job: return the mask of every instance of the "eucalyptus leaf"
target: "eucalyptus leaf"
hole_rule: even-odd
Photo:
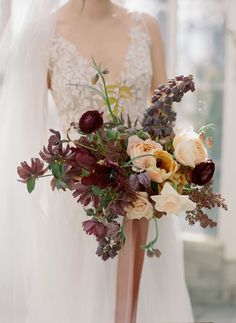
[[[87,177],[90,173],[87,169],[83,168],[82,171],[82,175],[83,177]]]
[[[92,186],[92,191],[95,196],[99,196],[102,195],[103,191],[102,189],[96,186]]]
[[[56,161],[52,163],[49,165],[49,169],[53,172],[52,173],[57,179],[61,178],[64,171],[64,166]]]
[[[106,134],[107,139],[110,140],[118,138],[117,137],[117,131],[111,129],[107,129]]]
[[[31,177],[27,182],[27,189],[29,193],[32,193],[35,188],[36,180],[36,178],[35,177]]]

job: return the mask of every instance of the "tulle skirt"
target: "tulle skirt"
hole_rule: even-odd
[[[86,219],[84,210],[72,197],[70,192],[48,192],[43,204],[48,214],[44,217],[34,216],[34,240],[31,249],[33,256],[31,275],[29,279],[29,296],[25,318],[16,322],[19,323],[111,323],[115,322],[117,259],[109,260],[105,262],[95,254],[97,243],[93,237],[86,235],[81,226],[81,222]],[[145,257],[139,296],[138,307],[137,323],[188,323],[193,321],[191,306],[185,283],[183,261],[182,244],[178,234],[178,218],[174,216],[169,216],[159,220],[159,246],[163,255],[158,259]],[[155,237],[154,228],[150,223],[149,230],[149,238]]]

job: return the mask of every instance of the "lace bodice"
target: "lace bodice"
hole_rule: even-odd
[[[88,61],[81,56],[76,46],[58,34],[55,34],[52,40],[49,53],[49,70],[51,81],[51,91],[57,108],[60,121],[63,130],[67,129],[72,121],[77,121],[83,112],[89,109],[102,109],[101,100],[96,93],[87,87],[82,85],[91,85],[91,80],[94,75],[94,70],[91,66],[91,62]],[[118,79],[121,83],[125,83],[131,89],[132,97],[124,102],[125,109],[123,113],[126,120],[128,113],[133,123],[145,109],[147,104],[147,98],[150,87],[152,75],[151,46],[150,36],[143,20],[143,16],[138,13],[132,13],[129,44],[122,70],[120,72]],[[80,84],[80,86],[75,86],[71,84]]]

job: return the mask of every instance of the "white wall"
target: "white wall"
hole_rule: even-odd
[[[226,55],[225,78],[225,87],[224,110],[222,157],[221,193],[226,197],[229,209],[227,213],[223,211],[220,217],[218,233],[220,238],[223,240],[225,248],[225,257],[228,259],[232,259],[236,260],[236,42],[234,42],[232,35],[229,34],[226,38]],[[236,35],[236,0],[228,0],[227,16],[228,28],[230,30],[234,30]]]

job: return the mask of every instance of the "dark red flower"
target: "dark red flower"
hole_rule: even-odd
[[[97,163],[97,160],[95,156],[88,150],[84,148],[80,147],[75,147],[77,148],[72,147],[71,150],[74,156],[72,162],[74,162],[74,166],[78,166],[82,168],[90,169],[95,167]]]
[[[57,145],[55,145],[50,142],[49,141],[47,148],[44,145],[43,149],[39,154],[41,158],[49,164],[60,158],[65,161],[66,160],[70,160],[71,156],[72,156],[71,153],[70,146],[68,145],[67,144],[64,148],[62,143],[60,143]]]
[[[36,177],[41,176],[45,174],[47,170],[47,168],[44,168],[44,165],[42,161],[38,158],[32,158],[31,161],[31,165],[29,165],[26,161],[22,162],[20,166],[17,169],[18,174],[22,180],[20,181],[26,184],[31,177]]]
[[[102,113],[96,110],[90,110],[86,112],[85,112],[80,119],[79,123],[79,127],[82,132],[86,134],[89,134],[96,131],[100,129],[103,124],[103,120]]]
[[[200,164],[196,166],[192,173],[192,182],[198,185],[204,185],[208,183],[212,178],[214,174],[215,170],[215,165],[213,161],[209,160],[210,161],[200,163]]]
[[[104,238],[105,237],[107,232],[107,228],[101,223],[95,220],[87,220],[82,223],[83,228],[86,233],[90,235],[95,235],[99,240]]]
[[[99,200],[100,201],[98,196],[94,195],[93,190],[92,192],[91,187],[85,186],[78,182],[79,183],[75,183],[73,189],[74,190],[73,195],[74,198],[77,198],[77,202],[82,204],[86,207],[87,206],[91,203],[94,208],[98,208],[99,204]]]
[[[119,176],[119,171],[118,167],[112,164],[106,165],[100,165],[98,163],[91,173],[87,177],[83,177],[81,181],[82,184],[86,186],[90,186],[92,185],[97,186],[101,188],[105,188],[109,186],[112,186],[116,184]]]

